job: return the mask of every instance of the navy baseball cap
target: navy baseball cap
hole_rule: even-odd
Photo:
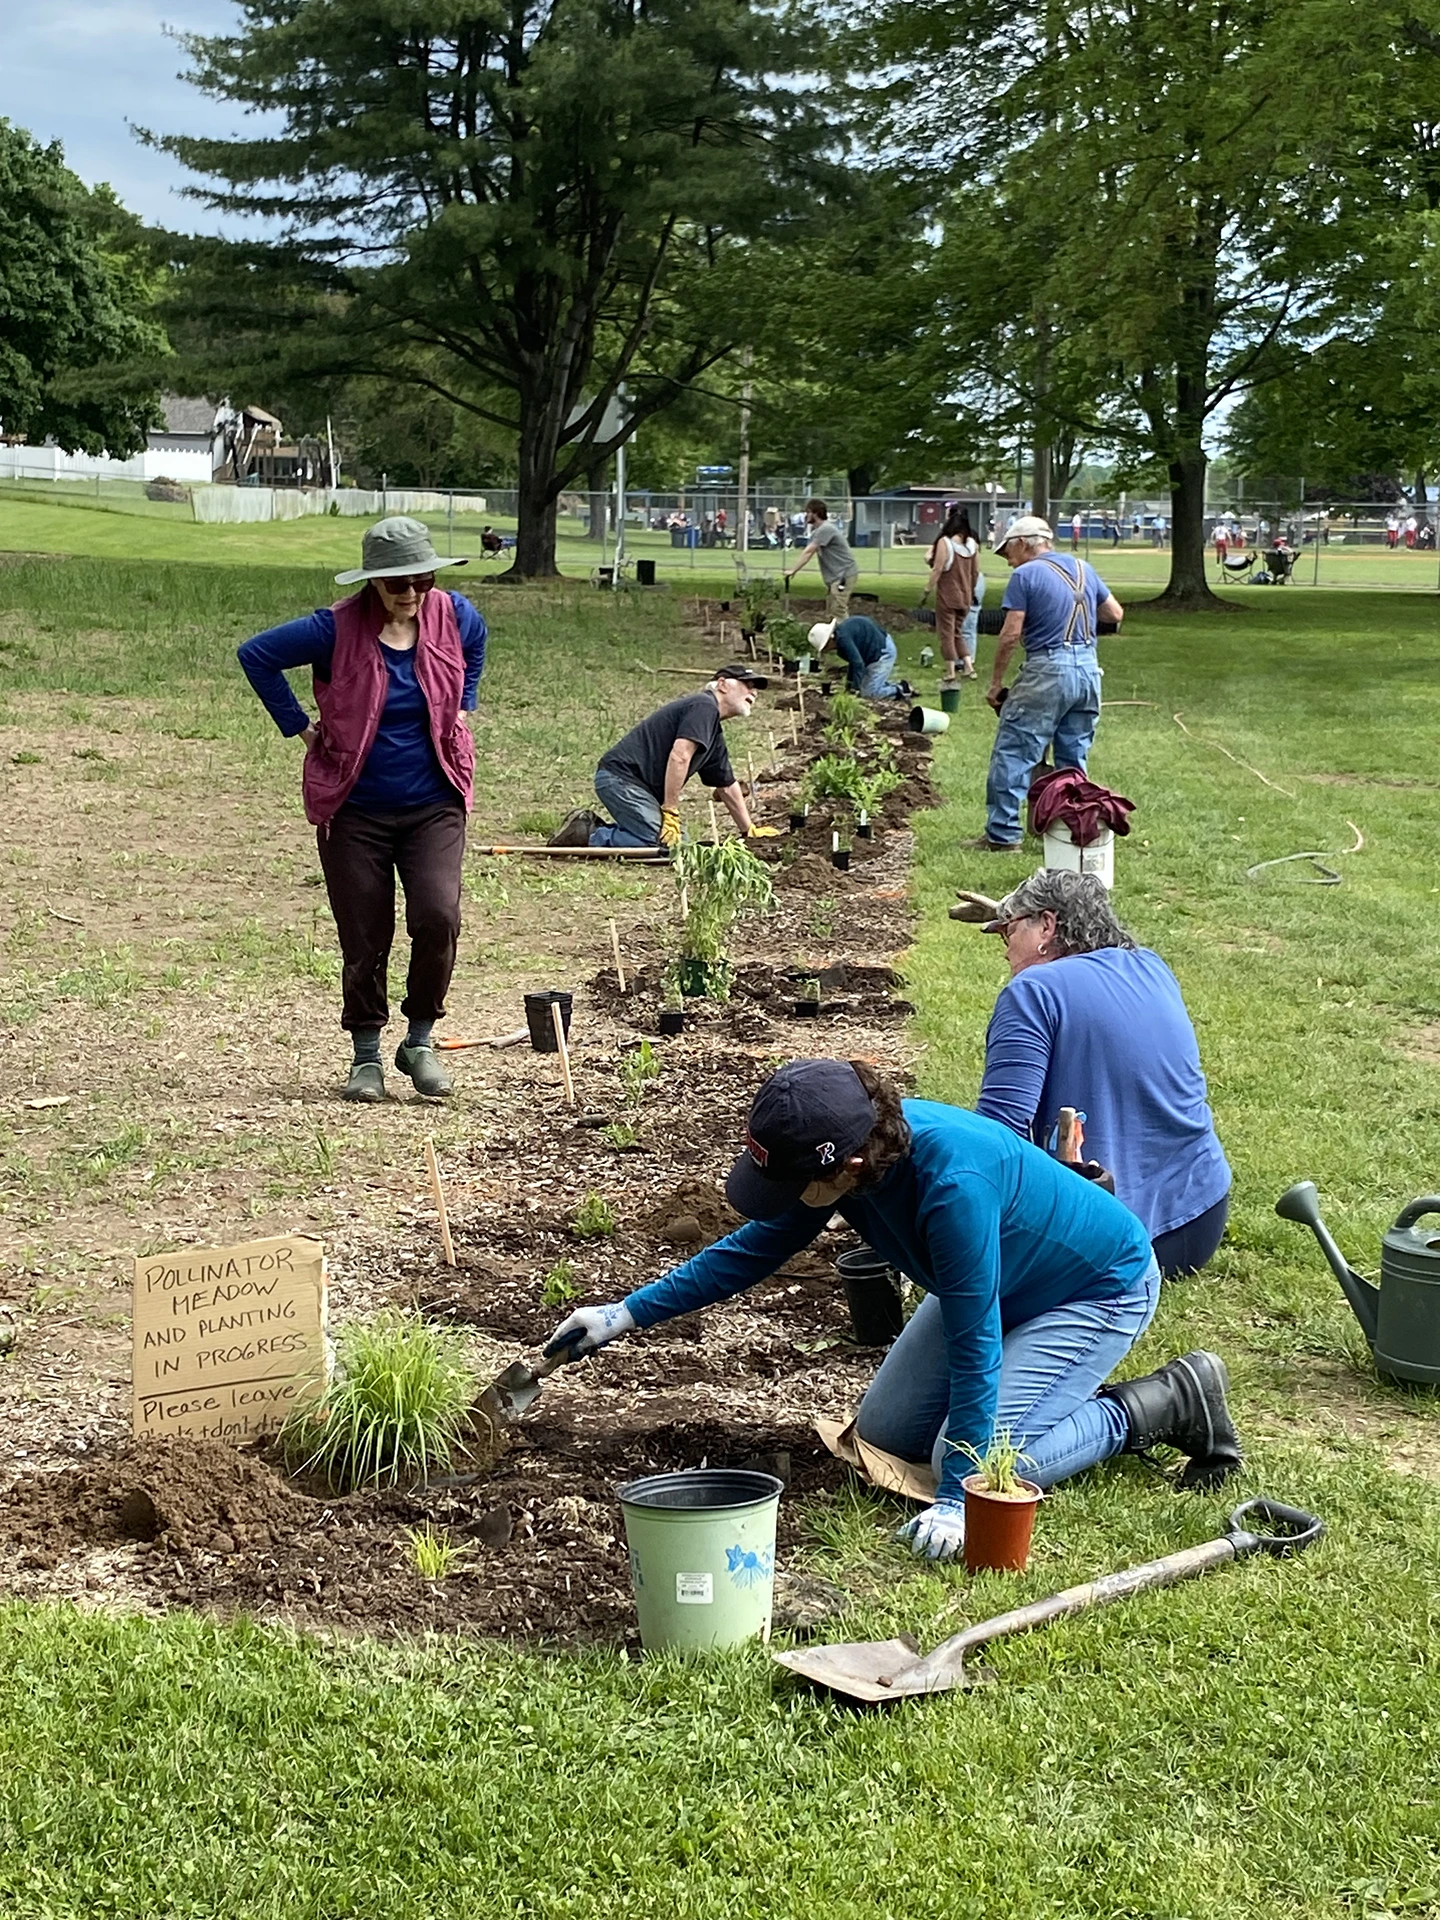
[[[857,1152],[876,1126],[876,1107],[848,1062],[821,1059],[794,1061],[771,1076],[755,1095],[747,1126],[747,1146],[731,1170],[726,1183],[726,1197],[737,1212],[751,1219],[769,1219],[790,1210],[813,1181],[835,1179],[846,1157]]]

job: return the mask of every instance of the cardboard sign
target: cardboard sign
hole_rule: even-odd
[[[194,1248],[136,1259],[133,1298],[133,1422],[136,1435],[206,1437],[241,1443],[276,1430],[297,1402],[322,1389],[327,1376],[326,1320],[327,1288],[323,1243],[299,1236],[285,1236],[223,1248]]]

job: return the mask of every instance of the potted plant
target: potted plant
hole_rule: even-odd
[[[761,575],[743,582],[739,593],[742,609],[742,635],[748,640],[764,634],[770,612],[778,597],[777,589],[769,576]]]
[[[766,632],[767,644],[781,653],[785,671],[790,674],[808,670],[810,655],[807,627],[791,615],[777,614],[770,617]]]
[[[809,810],[808,802],[798,799],[796,804],[791,808],[789,815],[789,827],[792,832],[802,832],[807,823]]]
[[[731,973],[727,948],[733,924],[744,912],[768,910],[774,900],[770,871],[738,837],[714,842],[682,841],[675,854],[674,872],[686,910],[679,932],[676,965],[682,995],[727,1000]]]
[[[837,830],[832,833],[832,866],[840,871],[848,871],[850,864],[851,850],[848,844],[842,845],[841,833]]]
[[[684,1002],[677,968],[673,965],[666,969],[662,982],[659,1018],[659,1032],[663,1035],[677,1035],[683,1031],[685,1022]]]
[[[1023,1572],[1028,1564],[1036,1508],[1043,1495],[1041,1488],[1016,1473],[1026,1456],[1014,1445],[1009,1430],[997,1431],[983,1456],[967,1445],[960,1447],[977,1469],[965,1479],[966,1515],[964,1554],[966,1567],[971,1572],[991,1570]]]
[[[818,976],[812,975],[801,980],[796,997],[792,1004],[792,1014],[798,1018],[818,1018],[820,1011],[821,984]]]

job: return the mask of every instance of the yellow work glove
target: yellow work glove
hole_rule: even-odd
[[[681,825],[678,810],[663,808],[659,839],[661,845],[668,848],[673,848],[679,845],[681,837]]]
[[[777,827],[762,825],[752,825],[748,831],[747,838],[762,838],[779,837],[780,831]]]

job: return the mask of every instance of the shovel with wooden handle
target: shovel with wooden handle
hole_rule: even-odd
[[[559,1352],[541,1359],[532,1367],[519,1360],[508,1365],[484,1391],[476,1404],[478,1412],[495,1424],[514,1422],[523,1416],[539,1396],[544,1380],[561,1367],[578,1358],[573,1349],[574,1344],[585,1337],[583,1328],[576,1328]]]
[[[1235,1508],[1218,1538],[1060,1592],[966,1628],[921,1657],[912,1639],[819,1646],[776,1653],[771,1658],[813,1683],[860,1702],[878,1704],[955,1689],[970,1689],[990,1675],[966,1667],[966,1655],[999,1638],[1043,1627],[1056,1620],[1202,1575],[1260,1552],[1280,1559],[1299,1553],[1325,1535],[1324,1523],[1310,1513],[1259,1497]],[[1243,1523],[1253,1518],[1272,1531],[1256,1533]]]

